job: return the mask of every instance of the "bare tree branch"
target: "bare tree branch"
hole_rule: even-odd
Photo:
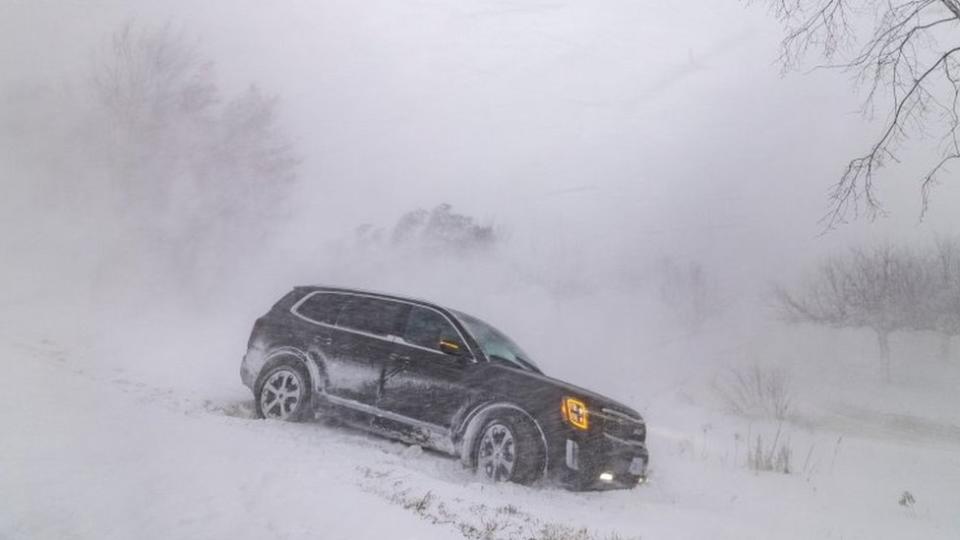
[[[829,209],[820,221],[827,231],[864,212],[871,220],[885,213],[875,188],[878,171],[890,161],[899,162],[897,154],[906,140],[939,134],[941,142],[940,153],[926,174],[919,178],[922,220],[928,210],[930,192],[947,165],[960,157],[957,133],[960,122],[957,97],[960,92],[960,65],[957,60],[960,48],[960,0],[819,0],[812,2],[797,0],[772,0],[770,4],[775,14],[787,28],[781,47],[781,61],[785,69],[796,68],[808,53],[815,52],[828,62],[823,67],[849,71],[866,90],[862,113],[873,117],[879,99],[889,97],[882,128],[868,152],[850,160],[828,195]],[[868,38],[859,40],[856,30],[868,24],[865,15],[872,12],[874,17]],[[834,58],[845,56],[846,46],[860,43],[859,52],[839,61]]]

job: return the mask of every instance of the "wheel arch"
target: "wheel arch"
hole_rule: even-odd
[[[312,389],[321,393],[325,393],[323,372],[317,361],[312,360],[309,354],[302,350],[291,346],[282,346],[271,350],[265,357],[263,366],[257,376],[257,381],[271,363],[287,358],[292,358],[304,366],[310,376]]]
[[[472,467],[475,463],[476,457],[472,452],[484,424],[497,413],[506,411],[518,413],[529,421],[536,429],[540,437],[544,456],[541,474],[544,478],[548,472],[549,458],[549,447],[545,431],[538,420],[529,412],[515,403],[503,401],[485,403],[473,409],[465,418],[457,432],[459,440],[460,457],[462,462],[465,466]]]

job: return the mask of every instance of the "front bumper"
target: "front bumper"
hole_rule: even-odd
[[[602,433],[580,433],[569,431],[562,443],[562,453],[556,453],[554,460],[554,472],[562,483],[568,487],[581,490],[628,489],[645,482],[649,460],[649,454],[644,442],[623,439]]]

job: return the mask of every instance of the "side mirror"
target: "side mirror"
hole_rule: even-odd
[[[445,339],[441,339],[438,344],[439,350],[449,355],[454,356],[461,356],[463,353],[461,345],[457,341],[453,340]]]

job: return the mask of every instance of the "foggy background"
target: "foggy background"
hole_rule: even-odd
[[[173,1],[161,2],[0,0],[0,335],[32,354],[56,411],[71,410],[60,436],[82,450],[103,414],[119,425],[147,414],[135,407],[116,414],[99,384],[141,385],[139,399],[174,410],[171,433],[182,433],[181,412],[240,410],[251,401],[236,372],[253,322],[294,285],[315,284],[365,288],[423,298],[485,318],[517,340],[546,373],[597,390],[638,408],[651,426],[651,454],[661,485],[638,495],[669,509],[662,531],[671,531],[685,509],[701,506],[699,474],[709,461],[717,500],[731,501],[755,488],[753,502],[730,514],[720,502],[710,508],[743,523],[765,504],[782,505],[764,479],[747,481],[737,462],[744,425],[793,430],[795,451],[823,467],[796,474],[791,493],[812,497],[779,525],[788,533],[791,520],[856,528],[859,515],[914,531],[914,519],[881,511],[906,489],[928,488],[929,530],[956,524],[954,477],[940,474],[955,457],[935,445],[959,441],[956,407],[943,406],[960,382],[960,364],[937,357],[938,340],[930,330],[894,334],[892,383],[878,368],[876,340],[870,331],[783,325],[771,294],[776,286],[795,287],[829,255],[886,243],[922,249],[960,232],[960,187],[947,181],[935,188],[923,221],[918,179],[937,148],[930,140],[915,137],[881,173],[876,187],[888,215],[872,222],[861,218],[825,232],[828,194],[849,160],[871,145],[882,125],[858,112],[864,97],[847,75],[830,69],[782,73],[776,58],[784,30],[761,2],[600,1],[579,4],[544,0],[454,1]],[[189,109],[126,109],[97,88],[117,64],[113,43],[126,30],[133,41],[160,36],[190,52]],[[796,410],[786,418],[725,417],[713,384],[730,368],[757,365],[788,371]],[[137,486],[137,467],[103,481],[104,504],[129,526],[154,507],[126,502],[127,484]],[[178,449],[163,429],[147,424],[128,441],[125,428],[110,429],[122,451],[148,459]],[[60,508],[76,509],[77,485],[61,482],[57,470],[84,469],[53,454],[35,476],[49,475]],[[22,512],[46,527],[46,489],[24,467]],[[898,447],[879,452],[872,436],[890,431],[906,445],[934,441],[903,468]],[[86,396],[89,379],[94,398],[62,410],[56,394]],[[44,354],[76,373],[44,378]],[[843,430],[865,437],[848,445],[834,474]],[[213,474],[220,470],[198,461],[183,474]],[[36,447],[55,448],[57,439],[37,430]],[[834,513],[825,518],[816,505],[832,496]],[[865,501],[851,517],[841,508],[852,500]],[[162,501],[181,501],[175,490],[158,492]],[[890,429],[891,411],[910,421]],[[23,456],[38,455],[25,436]],[[35,433],[28,414],[22,431]]]
[[[240,352],[247,325],[294,283],[317,283],[363,287],[411,294],[473,311],[511,329],[549,371],[571,360],[543,358],[553,353],[573,356],[590,347],[552,348],[558,326],[596,325],[626,347],[638,337],[654,342],[689,331],[685,322],[665,314],[684,302],[663,296],[671,278],[695,268],[709,292],[713,320],[771,320],[766,297],[772,283],[791,283],[823,254],[880,241],[919,243],[957,231],[957,186],[937,186],[929,214],[919,222],[920,198],[910,160],[886,170],[879,190],[889,216],[876,222],[857,221],[826,233],[818,220],[827,210],[826,194],[847,160],[871,141],[877,126],[857,113],[861,98],[846,75],[828,71],[782,75],[776,58],[781,29],[762,5],[708,3],[685,11],[668,2],[603,2],[584,5],[544,2],[381,2],[362,6],[347,2],[288,2],[275,7],[256,2],[8,2],[0,6],[2,137],[4,301],[28,310],[38,297],[55,297],[58,309],[81,314],[70,326],[96,334],[150,305],[152,314],[171,310],[160,334],[200,331],[186,320],[217,317],[224,342]],[[190,46],[209,67],[220,105],[255,85],[266,99],[276,97],[274,128],[289,145],[295,179],[275,188],[265,181],[254,192],[227,182],[202,195],[264,210],[237,221],[190,205],[200,196],[189,190],[124,190],[125,178],[104,168],[116,143],[97,120],[93,76],[110,55],[109,40],[127,25],[135,33],[165,31]],[[404,213],[442,205],[496,232],[491,246],[469,252],[390,243],[389,233]],[[132,174],[153,175],[144,185],[175,184],[161,142],[148,148],[158,156]],[[359,239],[362,225],[388,238],[371,247]],[[223,223],[227,240],[198,240]]]

